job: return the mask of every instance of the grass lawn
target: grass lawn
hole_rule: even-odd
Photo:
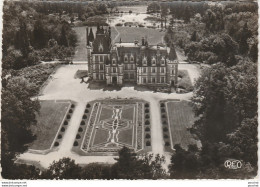
[[[57,132],[61,124],[63,119],[66,114],[70,104],[69,102],[65,102],[45,101],[40,101],[41,108],[40,111],[39,115],[37,115],[37,125],[32,128],[32,132],[36,135],[36,139],[31,145],[29,148],[31,149],[42,150],[50,149],[53,142]]]
[[[139,44],[141,41],[142,37],[143,37],[147,36],[148,43],[152,45],[155,45],[162,42],[162,38],[163,38],[165,33],[158,30],[147,28],[129,27],[116,27],[120,34],[119,38],[118,36],[115,42],[119,42],[121,37],[122,42],[134,42],[135,39],[139,40]],[[118,33],[114,34],[113,33],[113,32],[117,32],[113,29],[112,31],[112,36],[116,35]]]
[[[172,148],[175,144],[179,144],[186,149],[189,144],[197,144],[197,142],[194,138],[192,134],[186,128],[190,128],[193,124],[195,120],[194,114],[192,110],[192,107],[190,106],[188,101],[184,101],[178,102],[170,101],[165,103],[167,103],[168,113],[167,117],[168,116],[170,124],[170,131],[172,139]]]

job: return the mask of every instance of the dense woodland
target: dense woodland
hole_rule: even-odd
[[[34,166],[18,165],[14,163],[15,157],[26,150],[29,143],[35,138],[29,128],[36,123],[35,115],[39,110],[39,102],[30,98],[38,94],[41,86],[57,65],[43,65],[38,63],[42,60],[51,60],[55,59],[64,60],[70,57],[73,53],[77,40],[76,36],[71,26],[76,17],[83,20],[95,15],[99,15],[107,12],[109,6],[97,5],[84,5],[78,9],[76,5],[71,7],[48,4],[35,4],[4,1],[3,29],[2,86],[1,157],[2,177],[12,179],[98,179],[123,179],[196,178],[253,178],[257,172],[257,129],[258,125],[257,104],[257,43],[257,29],[258,25],[257,4],[239,3],[224,3],[220,5],[209,5],[205,3],[190,3],[178,2],[171,4],[161,4],[151,3],[147,11],[151,13],[160,12],[163,19],[171,23],[164,40],[169,44],[173,43],[179,50],[183,50],[191,61],[210,64],[210,68],[205,69],[195,85],[192,101],[195,114],[200,118],[190,130],[198,136],[202,144],[202,149],[190,144],[187,151],[178,145],[173,146],[176,151],[172,156],[168,173],[162,166],[166,160],[163,156],[157,155],[153,158],[149,155],[138,156],[125,147],[119,151],[119,157],[114,165],[104,165],[95,163],[82,167],[69,158],[64,158],[54,163],[46,170],[42,172]],[[240,170],[228,170],[224,168],[224,161],[230,158],[242,160],[245,167]]]

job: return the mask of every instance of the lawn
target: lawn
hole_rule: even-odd
[[[120,35],[115,41],[115,42],[119,42],[121,37],[122,42],[134,42],[135,39],[139,40],[139,43],[141,43],[142,36],[143,37],[147,37],[148,43],[152,45],[157,45],[155,44],[161,43],[165,33],[158,30],[148,28],[130,27],[116,27],[116,28],[120,34]],[[115,30],[112,30],[112,35],[114,36],[113,32],[115,32]]]
[[[193,112],[189,102],[187,101],[179,101],[181,102],[175,101],[168,101],[170,102],[166,102],[167,114],[169,120],[170,126],[170,134],[172,142],[172,148],[175,144],[179,144],[186,149],[189,144],[197,144],[197,141],[195,140],[193,135],[189,132],[187,128],[190,128],[194,123],[196,119]]]
[[[40,101],[40,106],[41,106],[39,114],[37,116],[37,125],[32,128],[32,132],[36,135],[36,140],[31,144],[32,145],[28,148],[38,150],[43,150],[50,149],[53,142],[61,124],[67,112],[70,105],[70,103],[68,102],[43,101],[42,101]]]

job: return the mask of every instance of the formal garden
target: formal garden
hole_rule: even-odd
[[[103,100],[96,100],[89,102],[86,106],[73,146],[72,151],[73,151],[80,155],[116,155],[121,148],[125,146],[137,153],[143,153],[151,150],[151,137],[150,133],[151,129],[150,122],[150,114],[149,103],[144,102],[143,100],[129,99],[105,99]]]

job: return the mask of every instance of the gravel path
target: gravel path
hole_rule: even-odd
[[[88,88],[88,84],[84,83],[81,83],[81,79],[75,79],[73,78],[77,70],[88,70],[86,65],[79,64],[77,65],[65,65],[59,68],[53,76],[53,78],[43,91],[43,95],[39,97],[39,99],[50,100],[72,100],[78,103],[77,104],[69,126],[61,143],[60,147],[57,151],[44,155],[29,153],[25,153],[18,156],[21,160],[35,161],[45,168],[47,168],[54,160],[56,161],[64,157],[69,157],[75,160],[76,163],[81,164],[86,164],[94,162],[111,163],[115,163],[114,156],[80,156],[70,151],[80,123],[86,103],[93,100],[110,97],[113,98],[139,98],[150,102],[152,123],[151,129],[152,141],[152,153],[166,156],[166,161],[165,168],[170,162],[170,154],[165,154],[163,147],[164,141],[163,141],[159,107],[159,101],[165,99],[173,99],[190,100],[192,93],[181,94],[171,93],[172,94],[164,93],[159,93],[148,91],[138,91],[133,88],[135,87],[123,87],[121,90],[117,91],[92,90]],[[199,73],[196,66],[187,64],[182,64],[178,67],[181,69],[187,69],[193,81],[198,77]]]

